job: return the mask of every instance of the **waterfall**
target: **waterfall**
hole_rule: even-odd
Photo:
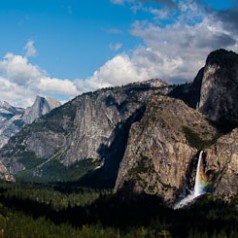
[[[191,202],[197,197],[205,193],[204,188],[206,186],[206,182],[203,181],[204,174],[203,161],[203,152],[202,150],[199,154],[199,156],[196,171],[196,175],[194,188],[192,192],[187,196],[173,206],[174,209],[178,209],[183,207],[187,205]]]
[[[199,155],[198,163],[197,165],[196,174],[194,190],[194,196],[196,197],[202,195],[204,193],[203,189],[204,187],[202,181],[202,175],[204,172],[203,166],[201,166],[202,161],[203,151],[201,151]]]

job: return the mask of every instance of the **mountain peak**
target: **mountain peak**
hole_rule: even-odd
[[[202,79],[202,83],[200,93],[201,97],[198,106],[199,110],[210,120],[214,122],[222,125],[223,128],[226,124],[229,127],[228,130],[233,128],[238,125],[238,98],[237,94],[238,82],[238,54],[222,49],[220,49],[210,53],[207,59]]]
[[[224,49],[219,49],[214,51],[209,54],[206,61],[206,65],[217,65],[223,67],[232,67],[233,65],[238,63],[238,54],[234,53],[236,52],[226,50]]]
[[[30,107],[26,108],[23,118],[24,122],[28,124],[31,123],[37,118],[48,113],[53,109],[61,105],[60,102],[55,99],[51,97],[44,97],[37,95],[36,100],[35,98],[34,104]]]

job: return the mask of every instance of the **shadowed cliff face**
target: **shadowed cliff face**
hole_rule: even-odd
[[[193,82],[181,85],[174,88],[169,95],[172,97],[181,99],[187,103],[190,107],[198,109],[204,116],[223,132],[227,132],[238,126],[238,93],[237,95],[238,87],[238,55],[233,52],[220,49],[209,54],[206,61],[206,65],[199,71]]]
[[[196,109],[200,100],[201,89],[202,81],[204,73],[204,67],[200,69],[193,82],[188,83],[180,85],[177,85],[169,94],[170,97],[177,98],[182,100],[189,106],[195,109]]]
[[[210,54],[207,59],[202,81],[201,91],[201,95],[199,103],[198,108],[208,119],[222,126],[227,126],[232,129],[238,125],[238,63],[238,55],[234,53],[223,50],[218,50]]]

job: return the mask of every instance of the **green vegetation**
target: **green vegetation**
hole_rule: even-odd
[[[219,136],[218,134],[214,136],[213,137],[213,138],[209,140],[205,140],[201,138],[199,134],[192,130],[191,128],[184,126],[183,129],[183,131],[185,135],[186,139],[190,146],[191,146],[198,149],[202,149],[207,147],[215,143]]]
[[[148,191],[153,192],[156,186],[151,184],[149,185],[145,178],[147,177],[154,172],[154,169],[152,159],[148,158],[147,156],[141,155],[141,160],[137,162],[137,164],[136,166],[131,168],[128,172],[128,174],[132,179],[136,179],[136,180],[143,189],[147,189]]]
[[[24,150],[21,154],[21,159],[20,157],[19,162],[23,164],[24,165],[26,169],[30,169],[35,167],[43,162],[43,160],[42,159],[38,159],[35,154],[34,152],[27,152]]]
[[[68,182],[70,177],[70,181],[74,181],[78,180],[82,177],[87,173],[92,170],[99,165],[100,162],[97,160],[87,159],[79,161],[71,166],[65,167],[58,159],[54,159],[46,163],[42,166],[35,167],[31,165],[38,165],[34,163],[36,163],[40,164],[38,159],[32,160],[26,157],[23,157],[27,159],[25,159],[21,161],[27,168],[27,170],[25,170],[17,174],[16,177],[18,181],[28,181],[45,183],[52,182]]]
[[[153,172],[154,170],[152,162],[152,160],[146,156],[142,155],[141,156],[141,160],[139,161],[138,162],[136,166],[132,168],[128,171],[129,176],[135,176],[139,174],[148,173]]]
[[[221,201],[213,201],[211,195],[205,196],[199,199],[196,204],[187,209],[173,210],[165,206],[158,197],[151,196],[143,194],[124,199],[119,195],[113,194],[109,191],[98,191],[82,188],[75,185],[65,184],[54,184],[48,186],[37,184],[13,184],[1,182],[0,185],[0,237],[9,238],[23,237],[26,238],[65,238],[67,237],[82,238],[158,238],[162,237],[185,238],[238,238],[238,213],[236,209],[238,199],[234,198],[232,204],[226,204]]]

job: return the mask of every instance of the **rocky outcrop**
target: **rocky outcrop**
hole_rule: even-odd
[[[24,127],[23,130],[10,140],[8,144],[1,150],[0,155],[1,160],[10,170],[12,174],[17,174],[28,169],[27,165],[31,159],[33,164],[38,163],[34,168],[31,167],[32,174],[40,174],[39,167],[42,172],[45,165],[56,162],[68,167],[82,160],[104,161],[103,169],[108,168],[106,175],[112,178],[116,176],[118,167],[126,146],[127,137],[131,124],[140,118],[143,113],[146,104],[151,95],[155,93],[160,93],[167,94],[170,88],[167,84],[159,80],[154,80],[143,83],[136,83],[122,87],[104,89],[91,93],[87,93],[80,96],[62,106],[55,109],[45,116],[35,120],[32,124]]]
[[[234,53],[223,50],[218,50],[210,54],[207,59],[203,77],[202,82],[201,93],[201,97],[199,102],[198,109],[209,119],[220,124],[227,124],[229,123],[232,128],[238,125],[238,96],[237,92],[238,88],[238,55]]]
[[[199,147],[209,145],[215,136],[216,132],[203,117],[199,112],[189,107],[182,101],[159,95],[155,95],[149,102],[145,113],[142,119],[138,122],[134,123],[130,131],[127,148],[123,159],[120,165],[116,183],[116,190],[123,189],[127,186],[133,187],[134,192],[144,192],[160,196],[168,203],[173,202],[179,190],[187,184],[187,172],[191,170],[191,161],[196,155]]]
[[[21,130],[21,129],[25,124],[29,124],[31,123],[37,118],[48,113],[53,109],[59,106],[60,106],[60,102],[59,102],[54,99],[50,97],[43,97],[37,96],[35,101],[33,105],[32,106],[25,109],[11,106],[9,103],[5,102],[0,102],[0,148],[2,148],[8,141],[10,137],[11,137]]]

